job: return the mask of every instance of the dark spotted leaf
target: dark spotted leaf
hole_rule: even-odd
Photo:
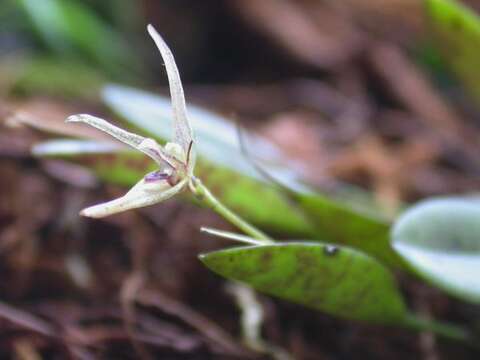
[[[329,241],[354,247],[380,260],[384,263],[394,267],[399,267],[403,265],[399,257],[391,247],[389,238],[390,224],[382,215],[372,209],[359,206],[360,202],[353,204],[352,201],[342,200],[317,194],[297,193],[297,200],[301,208],[314,225],[318,236]]]
[[[404,302],[397,288],[392,274],[378,261],[363,253],[348,247],[315,243],[300,242],[270,245],[239,247],[200,255],[201,261],[212,270],[227,278],[245,283],[262,292],[272,295],[344,318],[386,324],[403,324],[408,315]]]
[[[395,224],[392,230],[393,247],[411,266],[422,278],[451,294],[471,302],[480,303],[480,203],[478,199],[456,198],[439,198],[425,201],[411,208],[402,215]]]

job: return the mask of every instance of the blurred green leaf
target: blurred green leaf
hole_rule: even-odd
[[[9,85],[10,91],[17,95],[35,95],[40,94],[75,99],[81,99],[94,100],[105,81],[104,76],[99,72],[84,63],[63,59],[43,57],[35,57],[27,59],[16,59],[15,64],[0,64],[0,69],[5,70],[10,69],[9,80]]]
[[[287,161],[279,149],[264,139],[252,134],[244,137],[249,152],[268,174],[286,186],[293,195],[289,201],[286,197],[286,193],[274,188],[255,168],[242,152],[239,143],[238,134],[234,124],[215,114],[195,106],[189,105],[188,113],[197,138],[197,149],[200,157],[208,161],[197,167],[197,173],[224,203],[240,213],[249,220],[260,226],[269,224],[269,229],[282,233],[292,234],[292,229],[296,230],[298,235],[313,237],[319,236],[328,240],[356,247],[395,267],[400,264],[398,256],[392,250],[389,241],[389,223],[371,206],[360,206],[366,200],[355,196],[355,202],[346,200],[344,195],[342,199],[330,198],[314,191],[303,183],[295,171],[296,164]],[[153,94],[124,86],[110,85],[105,88],[103,95],[106,104],[130,124],[158,139],[170,138],[171,124],[171,109],[169,100]],[[302,226],[291,227],[292,219],[296,219],[295,223]],[[299,214],[306,216],[310,223],[302,219]],[[354,193],[350,191],[347,196],[352,197]],[[302,235],[297,231],[303,228]],[[291,231],[285,231],[288,225]]]
[[[389,242],[389,226],[385,221],[352,208],[346,202],[336,202],[319,194],[309,193],[298,193],[296,199],[300,202],[296,204],[287,200],[282,192],[266,183],[247,176],[242,176],[227,168],[216,166],[200,157],[195,172],[215,194],[219,198],[249,221],[274,233],[289,235],[305,234],[313,238],[321,236],[332,242],[350,245],[367,252],[387,264],[396,267],[400,266],[399,257],[391,248]],[[42,143],[34,147],[34,153],[39,156],[59,157],[83,164],[94,170],[99,177],[106,181],[125,186],[132,186],[146,173],[155,170],[155,164],[142,154],[109,144],[84,140],[53,140]],[[299,215],[304,214],[307,220]]]
[[[216,165],[230,169],[237,173],[265,182],[264,177],[258,173],[254,166],[243,154],[239,142],[238,131],[233,123],[220,116],[196,106],[189,104],[188,109],[189,119],[197,139],[196,148],[199,155]],[[105,87],[102,95],[105,102],[109,107],[131,126],[163,142],[172,137],[172,111],[169,99],[152,93],[125,86],[115,85]],[[298,178],[297,174],[292,170],[297,165],[286,160],[280,149],[263,138],[249,133],[246,137],[247,142],[246,146],[253,155],[272,176],[288,183],[290,187],[299,190],[308,189]]]
[[[188,109],[189,119],[194,130],[199,161],[196,167],[196,173],[220,200],[251,222],[279,233],[294,234],[306,236],[313,236],[312,226],[303,216],[296,206],[289,201],[286,196],[270,185],[242,153],[238,140],[237,130],[234,124],[213,113],[189,104]],[[107,105],[131,126],[163,142],[171,137],[171,122],[172,112],[170,102],[167,98],[143,91],[118,85],[111,85],[104,88],[103,97]],[[271,174],[299,189],[308,189],[298,179],[297,174],[284,164],[288,164],[279,149],[268,141],[249,133],[247,145],[262,162]]]
[[[273,225],[275,217],[279,232],[283,232],[286,225],[299,217],[299,213],[304,213],[314,226],[315,235],[333,242],[337,242],[354,246],[394,266],[399,265],[398,257],[389,246],[389,224],[374,211],[356,208],[345,200],[337,201],[315,192],[303,183],[294,170],[296,165],[286,160],[280,150],[266,140],[252,134],[245,135],[248,151],[269,175],[288,187],[294,195],[290,202],[285,199],[285,193],[273,188],[242,153],[239,143],[238,134],[234,124],[215,114],[195,106],[189,105],[189,116],[197,138],[197,148],[200,158],[207,159],[213,166],[199,166],[197,173],[221,200],[248,219],[259,225],[258,219],[264,219],[261,223]],[[168,100],[157,95],[131,88],[115,85],[106,86],[103,96],[106,104],[130,124],[156,138],[165,139],[170,137],[171,108]],[[312,236],[312,226],[304,226],[304,235]]]
[[[478,68],[480,61],[480,48],[476,45],[480,43],[480,18],[471,10],[459,2],[452,0],[425,0],[427,14],[432,32],[434,36],[435,45],[441,50],[444,57],[447,61],[452,70],[464,84],[467,90],[471,92],[476,99],[480,101],[480,75]]]
[[[201,261],[212,270],[227,278],[243,282],[262,292],[272,295],[344,318],[384,324],[403,324],[407,316],[406,308],[391,273],[377,261],[363,253],[347,247],[303,242],[233,248],[200,255]]]
[[[42,157],[52,157],[59,158],[87,166],[95,172],[97,176],[105,181],[115,184],[129,187],[134,184],[147,173],[156,169],[156,164],[148,158],[137,152],[133,151],[115,143],[101,142],[93,140],[59,139],[42,142],[33,147],[32,151],[34,155]]]
[[[291,234],[302,234],[313,235],[311,226],[295,208],[291,206],[284,196],[273,188],[252,178],[239,176],[230,169],[220,166],[215,166],[203,158],[199,158],[196,167],[196,173],[208,187],[214,191],[216,197],[240,214],[248,221],[276,233]],[[147,173],[156,169],[156,165],[148,158],[139,153],[98,142],[83,140],[60,139],[43,142],[34,147],[33,151],[37,156],[61,158],[85,165],[94,170],[99,177],[106,181],[120,185],[129,186],[134,184]]]
[[[389,234],[390,230],[390,223],[375,212],[370,209],[355,207],[351,202],[335,200],[318,194],[298,193],[296,197],[301,208],[314,225],[318,236],[331,242],[348,245],[361,250],[371,255],[385,263],[394,267],[402,266],[400,258],[393,250],[390,244]]]
[[[332,198],[316,192],[303,183],[294,170],[296,165],[286,160],[279,149],[264,139],[252,134],[246,136],[248,150],[270,175],[289,188],[285,191],[267,181],[243,155],[238,142],[238,136],[235,126],[223,118],[193,105],[189,105],[189,116],[196,135],[199,158],[196,173],[223,203],[240,214],[247,220],[275,234],[311,238],[321,238],[333,242],[350,245],[368,253],[389,265],[396,266],[400,264],[398,257],[389,245],[389,224],[373,208],[359,205],[366,203],[365,199],[350,191],[340,196],[337,190]],[[150,93],[122,86],[113,85],[107,87],[103,93],[105,102],[127,122],[138,130],[162,141],[171,137],[171,107],[168,99]],[[104,180],[126,185],[132,185],[148,171],[152,171],[152,165],[147,158],[142,158],[129,153],[115,154],[116,150],[112,150],[109,154],[82,156],[77,158],[96,170]],[[43,155],[55,155],[52,147],[55,143],[41,151]],[[77,157],[82,152],[77,148]]]
[[[480,203],[478,199],[456,198],[440,198],[425,201],[413,207],[404,213],[395,224],[392,230],[392,237],[393,247],[411,266],[422,278],[455,296],[471,302],[480,303]]]
[[[78,61],[79,56],[93,62],[102,68],[104,72],[117,78],[126,79],[135,79],[134,73],[139,73],[141,67],[131,48],[127,45],[126,41],[92,11],[80,1],[72,0],[15,0],[27,14],[33,27],[47,45],[59,54],[63,56],[67,55],[74,58]]]

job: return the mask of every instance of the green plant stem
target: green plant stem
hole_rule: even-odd
[[[428,331],[440,336],[450,339],[467,343],[473,344],[471,337],[467,330],[458,326],[451,324],[440,322],[419,317],[414,314],[410,314],[406,316],[404,324],[406,327],[418,331]]]
[[[253,238],[267,245],[275,243],[274,240],[258,229],[244,220],[220,202],[205,186],[198,178],[194,178],[191,184],[191,190],[201,202],[213,210],[247,234]]]

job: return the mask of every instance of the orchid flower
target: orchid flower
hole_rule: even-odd
[[[184,94],[178,70],[172,53],[162,38],[152,25],[148,25],[147,30],[159,50],[165,64],[170,90],[173,113],[173,140],[163,147],[153,139],[144,137],[121,129],[100,118],[85,114],[73,115],[67,118],[66,122],[82,122],[94,127],[112,136],[118,140],[142,152],[154,160],[158,165],[159,169],[146,175],[123,196],[115,200],[89,207],[81,211],[81,215],[96,218],[103,217],[127,210],[156,204],[170,198],[183,190],[188,186],[192,187],[195,180],[193,173],[195,162],[195,153],[193,135],[187,116]]]

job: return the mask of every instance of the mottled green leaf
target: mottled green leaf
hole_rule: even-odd
[[[428,18],[431,29],[434,36],[435,45],[439,48],[453,71],[463,83],[467,89],[475,96],[477,100],[480,100],[480,75],[478,68],[480,61],[480,49],[478,45],[480,42],[480,17],[467,7],[455,0],[425,0]]]
[[[234,248],[200,255],[201,261],[212,270],[227,278],[245,283],[262,292],[272,295],[344,318],[386,324],[402,324],[405,320],[407,313],[403,300],[397,288],[392,274],[382,265],[370,256],[348,247],[302,242]]]
[[[393,247],[411,266],[422,278],[453,295],[480,304],[480,203],[479,199],[455,198],[440,198],[425,201],[413,207],[404,213],[395,224],[392,230]]]

